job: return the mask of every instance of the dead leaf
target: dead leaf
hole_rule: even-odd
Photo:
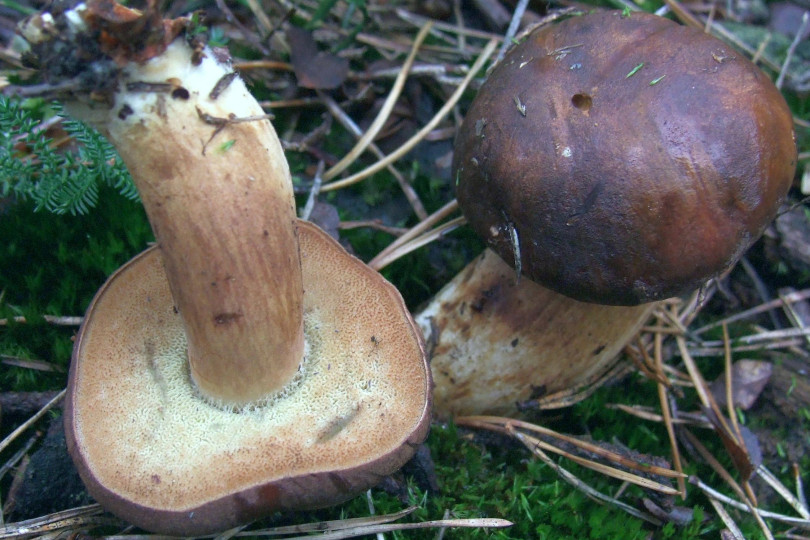
[[[692,508],[674,505],[672,505],[668,508],[664,508],[649,498],[645,497],[642,500],[642,504],[647,511],[665,523],[671,522],[679,527],[683,527],[691,523],[694,513]]]
[[[745,481],[749,480],[762,462],[762,453],[758,438],[750,429],[743,425],[738,425],[742,441],[728,428],[728,421],[718,417],[711,408],[704,408],[703,412],[712,424],[741,478]]]
[[[340,218],[336,207],[332,204],[315,201],[309,220],[317,225],[336,240],[340,241],[339,232]]]
[[[339,87],[345,80],[348,74],[349,66],[348,60],[327,52],[319,51],[316,43],[309,31],[293,26],[289,26],[286,32],[287,39],[290,47],[291,62],[300,86],[312,89],[333,89]]]
[[[732,366],[732,399],[734,407],[747,410],[753,405],[769,381],[772,373],[772,364],[768,362],[744,359],[736,361]],[[710,384],[710,389],[714,398],[721,410],[727,408],[725,373]]]

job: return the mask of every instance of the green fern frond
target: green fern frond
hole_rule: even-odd
[[[67,119],[62,120],[62,126],[77,143],[75,150],[63,151],[54,147],[51,140],[38,129],[42,118],[42,107],[26,107],[24,102],[17,99],[0,96],[0,193],[4,196],[12,195],[34,202],[36,211],[44,209],[57,214],[86,214],[97,204],[100,185],[108,185],[129,199],[138,200],[138,195],[130,176],[114,148],[97,132],[82,123]],[[57,105],[51,105],[50,110],[57,113],[62,111]]]
[[[102,182],[118,191],[127,198],[133,200],[138,200],[139,196],[129,174],[120,157],[113,147],[96,131],[77,121],[66,119],[63,123],[63,128],[69,133],[80,143],[79,152],[79,157],[82,163],[90,170],[94,171]]]

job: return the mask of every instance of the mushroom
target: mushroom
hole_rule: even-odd
[[[76,340],[66,397],[65,420],[69,450],[89,491],[104,507],[144,529],[172,535],[206,534],[241,524],[279,509],[315,508],[337,503],[371,487],[407,461],[429,430],[431,382],[421,336],[396,289],[312,224],[296,219],[288,166],[273,127],[241,81],[221,56],[198,42],[186,19],[164,21],[151,9],[143,13],[103,0],[94,0],[66,10],[38,15],[22,28],[54,89],[65,89],[70,113],[97,126],[114,144],[133,175],[158,243],[117,271],[100,290],[88,310]],[[62,66],[50,63],[62,56]]]
[[[608,11],[578,16],[536,30],[510,52],[494,70],[474,100],[457,137],[454,165],[459,203],[471,225],[494,251],[537,283],[578,300],[606,304],[630,305],[682,295],[729,269],[773,219],[793,180],[797,159],[791,112],[777,88],[756,66],[722,42],[700,31],[651,14]]]
[[[470,225],[503,260],[489,251],[471,263],[416,316],[428,344],[435,383],[434,404],[437,413],[450,415],[517,414],[523,404],[548,394],[590,386],[613,368],[616,356],[647,320],[658,300],[687,293],[732,266],[774,216],[792,181],[797,159],[791,114],[779,91],[757,67],[715,38],[665,19],[644,13],[594,12],[540,28],[511,50],[492,72],[474,100],[457,135],[454,158],[458,202]],[[518,280],[507,263],[532,280]]]

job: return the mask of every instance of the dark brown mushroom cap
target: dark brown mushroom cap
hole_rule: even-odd
[[[493,71],[471,106],[457,139],[454,161],[458,200],[471,225],[504,260],[514,265],[513,237],[516,232],[524,275],[543,285],[581,301],[629,305],[683,294],[730,267],[772,220],[793,179],[797,159],[791,113],[780,93],[763,72],[739,53],[705,33],[647,13],[596,12],[539,29],[511,51]]]
[[[305,290],[303,300],[307,348],[298,379],[266,403],[237,412],[218,408],[197,394],[189,378],[184,329],[172,301],[159,249],[151,249],[138,256],[111,277],[93,301],[77,339],[70,374],[65,417],[68,448],[89,491],[105,508],[141,527],[159,533],[185,536],[205,534],[227,529],[281,509],[307,509],[336,504],[370,488],[407,461],[429,430],[431,379],[420,334],[396,289],[312,224],[300,221],[298,227]]]

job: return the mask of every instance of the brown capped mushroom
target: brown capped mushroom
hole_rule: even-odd
[[[397,291],[375,272],[350,255],[317,227],[296,219],[288,166],[272,125],[228,64],[184,33],[187,20],[161,21],[154,12],[140,13],[121,6],[92,1],[35,20],[33,53],[51,59],[55,49],[84,59],[69,65],[80,73],[45,69],[45,78],[57,88],[61,76],[88,86],[69,85],[69,111],[101,129],[118,149],[139,190],[158,244],[120,269],[98,293],[88,311],[76,341],[67,392],[65,418],[69,450],[91,494],[107,508],[142,528],[166,534],[199,535],[228,528],[280,509],[311,508],[337,503],[365,490],[402,465],[426,435],[429,426],[430,378],[421,337]],[[81,76],[104,68],[112,81]]]
[[[634,337],[656,305],[648,302],[687,292],[732,265],[772,218],[792,181],[796,160],[791,114],[779,92],[759,69],[717,39],[662,18],[642,13],[600,12],[576,17],[534,31],[496,66],[474,100],[457,137],[454,159],[459,204],[473,228],[501,258],[530,278],[517,281],[508,265],[487,251],[452,280],[416,317],[428,344],[435,384],[434,403],[439,415],[514,414],[535,398],[588,386],[613,367],[617,353]]]
[[[533,32],[500,62],[476,96],[457,138],[454,163],[459,204],[473,227],[500,256],[537,283],[581,301],[630,305],[684,294],[731,267],[773,218],[792,181],[797,159],[791,111],[767,76],[735,50],[707,34],[646,13],[598,12],[571,18]]]

